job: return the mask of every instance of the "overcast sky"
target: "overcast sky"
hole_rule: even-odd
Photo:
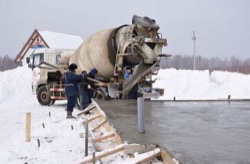
[[[164,53],[172,54],[191,55],[193,54],[192,30],[196,32],[197,42],[197,54],[206,57],[212,57],[216,56],[225,57],[237,56],[243,59],[250,57],[250,0],[157,0],[153,1],[145,0],[128,0],[124,1],[114,0],[93,0],[89,1],[79,0],[44,0],[40,1],[34,0],[0,0],[0,55],[2,56],[7,54],[14,57],[18,54],[24,44],[35,29],[78,35],[84,39],[88,36],[103,29],[117,27],[124,24],[130,24],[133,15],[146,16],[155,19],[160,28],[159,32],[161,32],[163,37],[168,39],[168,46],[164,49]]]

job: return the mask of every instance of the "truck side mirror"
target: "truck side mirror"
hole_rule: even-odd
[[[30,62],[30,58],[28,56],[26,59],[26,63],[29,64]]]

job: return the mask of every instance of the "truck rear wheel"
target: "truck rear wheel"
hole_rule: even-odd
[[[48,91],[46,86],[42,86],[40,87],[39,88],[37,94],[37,98],[39,103],[42,105],[50,105],[52,100],[50,99],[50,95],[49,91]]]
[[[101,99],[110,100],[111,98],[105,90],[105,89],[100,87],[96,90],[98,91],[94,93],[94,98]]]

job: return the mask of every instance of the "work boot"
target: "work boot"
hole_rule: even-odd
[[[72,113],[73,112],[67,111],[67,117],[65,118],[72,118],[76,119],[77,118],[73,116]]]

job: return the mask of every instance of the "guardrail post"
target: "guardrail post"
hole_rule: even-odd
[[[138,131],[139,133],[143,133],[145,132],[144,121],[144,99],[143,97],[139,97],[137,98],[138,112]]]

